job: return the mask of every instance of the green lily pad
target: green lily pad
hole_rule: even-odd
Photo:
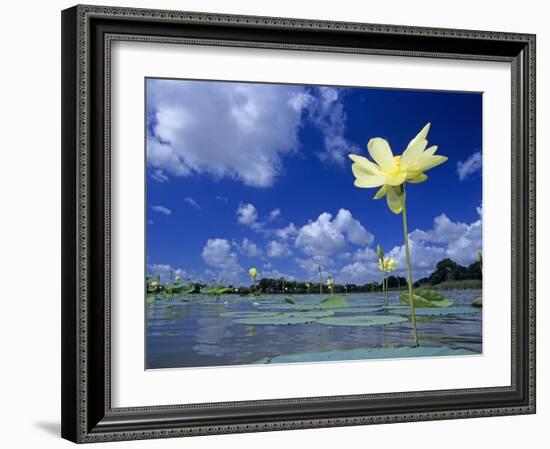
[[[290,304],[286,303],[280,304],[264,304],[262,303],[256,307],[261,310],[276,310],[293,311],[291,310],[297,311],[301,311],[314,310],[319,308],[319,305],[309,304]]]
[[[332,310],[336,313],[357,314],[366,314],[378,312],[385,310],[383,306],[375,306],[355,307],[351,306],[346,308],[343,308],[329,309]]]
[[[444,347],[404,347],[394,348],[358,348],[346,350],[339,350],[320,352],[310,352],[280,355],[272,357],[263,358],[254,363],[260,364],[275,363],[293,363],[337,361],[352,360],[377,359],[400,358],[431,357],[456,356],[459,355],[475,355],[479,353],[465,349],[455,349]]]
[[[215,285],[215,286],[206,287],[201,289],[200,291],[202,294],[219,295],[220,295],[229,291],[230,290],[228,287],[220,286]]]
[[[449,307],[441,308],[421,308],[415,311],[415,315],[420,316],[431,316],[454,315],[467,314],[480,313],[480,310],[478,308],[470,307]],[[397,313],[406,313],[405,311]]]
[[[413,298],[414,306],[419,308],[438,307],[451,307],[454,302],[445,297],[441,293],[434,290],[426,289],[417,289],[413,291]],[[410,304],[408,292],[404,294],[400,295],[400,303]]]
[[[329,297],[325,299],[320,303],[319,307],[322,309],[332,309],[339,308],[337,309],[345,308],[349,307],[349,304],[347,300],[341,297],[335,296],[329,296]]]
[[[238,319],[234,320],[234,323],[249,325],[283,325],[302,324],[306,324],[318,320],[315,317],[301,316],[297,314],[286,314],[282,313],[274,316],[263,317],[249,318]]]
[[[393,324],[405,321],[407,321],[407,318],[394,316],[374,315],[360,315],[358,316],[332,317],[319,319],[318,322],[322,324],[334,326],[371,326]]]
[[[271,311],[273,312],[247,311],[232,311],[230,312],[225,312],[220,314],[221,317],[234,318],[247,318],[266,317],[273,316],[278,314],[281,312]]]
[[[195,286],[192,284],[169,284],[165,286],[164,287],[164,292],[165,292],[169,294],[187,294],[192,292],[195,290]]]
[[[482,306],[482,297],[478,297],[474,299],[471,305],[474,307],[481,308]]]

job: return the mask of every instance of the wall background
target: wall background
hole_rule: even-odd
[[[1,122],[0,205],[0,267],[2,290],[0,324],[0,412],[2,425],[0,440],[4,447],[69,447],[71,443],[59,439],[60,353],[60,10],[73,5],[75,1],[52,0],[48,2],[12,2],[3,5],[0,30],[1,59],[2,63],[0,105]],[[260,3],[249,0],[157,0],[104,1],[113,5],[290,17],[537,33],[538,37],[538,173],[538,270],[540,287],[550,266],[542,251],[549,245],[547,200],[550,184],[543,168],[550,165],[548,128],[543,125],[550,119],[550,91],[544,81],[550,78],[548,50],[550,30],[547,26],[545,4],[534,0],[487,2],[467,0],[445,4],[435,1],[390,0],[367,3],[341,0],[337,2],[280,0]],[[422,448],[455,448],[493,446],[505,448],[523,445],[535,447],[549,419],[548,352],[544,347],[550,343],[550,331],[545,322],[550,311],[542,288],[538,288],[538,315],[538,415],[299,431],[118,443],[119,448],[158,447],[212,448],[222,446],[239,446],[243,448],[312,445],[322,447],[366,445],[372,446]]]

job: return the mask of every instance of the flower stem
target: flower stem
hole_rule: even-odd
[[[408,288],[410,305],[412,326],[413,330],[413,335],[415,347],[419,347],[419,342],[418,338],[416,322],[415,309],[413,298],[413,291],[412,280],[411,267],[409,246],[408,233],[405,193],[403,192],[402,208],[403,224],[404,235],[406,255],[407,262],[408,278]]]
[[[388,288],[387,275],[386,271],[384,271],[383,274],[384,275],[383,282],[384,301],[384,308],[387,309],[388,304],[388,300],[387,296],[388,292],[387,293]]]

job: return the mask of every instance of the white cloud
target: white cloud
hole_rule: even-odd
[[[282,240],[287,240],[293,238],[297,235],[299,231],[297,227],[292,222],[284,228],[276,229],[274,232],[277,238],[281,239]]]
[[[319,273],[319,267],[320,265],[324,276],[325,276],[328,270],[333,270],[335,267],[335,263],[333,259],[325,256],[313,256],[309,258],[298,258],[294,259],[295,263],[303,270],[307,272],[309,276],[318,279]]]
[[[154,169],[149,172],[150,177],[160,183],[168,182],[169,180],[168,176],[164,174],[163,170],[159,169]]]
[[[416,230],[409,235],[409,242],[413,275],[417,278],[429,275],[434,269],[437,262],[445,258],[450,258],[464,266],[475,262],[476,252],[482,248],[482,223],[481,218],[469,224],[451,221],[444,213],[435,218],[432,229],[426,231],[422,230]],[[404,245],[393,248],[387,255],[397,258],[398,272],[403,276],[406,271],[406,261]]]
[[[330,213],[324,212],[315,221],[311,221],[299,230],[295,243],[296,247],[300,248],[304,253],[310,256],[330,256],[345,250],[347,241],[357,245],[367,245],[373,241],[373,237],[358,221],[354,219],[351,213],[345,209],[340,209],[334,219]]]
[[[354,283],[359,285],[363,285],[374,280],[380,282],[381,276],[377,266],[377,262],[367,262],[357,261],[343,267],[340,271],[339,278],[335,279],[339,283]]]
[[[270,187],[281,173],[283,157],[301,150],[298,134],[305,121],[309,120],[322,133],[323,147],[318,152],[320,159],[330,162],[344,163],[347,152],[358,152],[358,147],[345,138],[347,116],[341,99],[346,90],[329,87],[310,87],[244,83],[204,82],[173,80],[148,80],[148,115],[151,119],[152,130],[147,140],[147,163],[155,169],[157,174],[180,176],[205,173],[216,178],[228,178],[240,181],[249,186]]]
[[[465,160],[463,161],[459,161],[457,165],[457,172],[460,180],[462,181],[470,175],[482,170],[482,156],[481,151],[476,151]]]
[[[269,213],[269,217],[268,220],[271,221],[272,221],[280,217],[281,215],[281,210],[278,208],[274,209]]]
[[[217,195],[219,196],[216,196],[216,199],[225,203],[226,205],[229,201],[227,197],[221,196]]]
[[[286,257],[292,254],[292,251],[288,247],[286,243],[282,242],[274,241],[269,241],[267,248],[267,253],[268,257],[273,258],[279,258]]]
[[[183,200],[195,208],[199,210],[201,210],[201,208],[199,204],[192,198],[191,197],[187,197]]]
[[[160,205],[152,205],[151,208],[154,212],[160,213],[165,215],[167,216],[171,215],[172,211],[168,208]]]
[[[153,135],[149,136],[147,153],[149,165],[176,176],[205,173],[217,178],[229,178],[238,180],[249,186],[266,187],[271,185],[280,173],[282,156],[297,150],[299,146],[298,134],[302,121],[302,109],[296,106],[294,95],[304,92],[304,87],[246,83],[200,82],[173,80],[149,80],[148,88],[149,115],[153,117]]]
[[[295,104],[307,110],[309,119],[323,133],[323,139],[324,147],[319,154],[320,160],[343,164],[348,153],[360,151],[358,146],[350,142],[345,138],[346,122],[347,119],[341,99],[343,90],[330,87],[320,87],[313,90],[313,94],[299,95],[293,100]]]
[[[257,209],[250,202],[245,204],[240,204],[236,212],[237,217],[237,221],[241,224],[249,227],[253,229],[256,229],[260,227],[260,223],[257,222],[258,216]]]
[[[190,279],[191,275],[188,272],[180,268],[175,268],[168,264],[147,264],[147,273],[151,275],[159,275],[161,283],[174,282],[175,280],[175,276],[177,275],[181,276],[182,280]]]
[[[353,255],[353,258],[358,261],[373,261],[377,262],[378,258],[377,254],[375,250],[369,247],[365,247],[367,248],[361,248],[356,251]]]
[[[231,244],[227,239],[215,238],[213,239],[208,239],[202,251],[202,258],[206,264],[218,270],[220,275],[226,280],[229,281],[236,280],[243,269],[238,262],[237,255],[231,251]]]
[[[239,243],[235,243],[235,244],[239,249],[242,253],[249,257],[257,257],[262,255],[262,250],[253,242],[247,238],[244,238],[240,244]]]
[[[358,220],[354,219],[350,211],[345,209],[340,209],[337,214],[334,220],[334,224],[336,228],[345,233],[349,242],[358,245],[367,245],[373,242],[374,236],[363,227]]]

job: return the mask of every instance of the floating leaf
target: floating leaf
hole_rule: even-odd
[[[456,349],[444,347],[429,347],[421,346],[418,347],[378,348],[358,348],[346,350],[339,350],[320,352],[307,352],[301,353],[280,355],[272,357],[267,357],[257,361],[258,364],[275,363],[293,363],[337,361],[350,360],[379,359],[397,358],[436,357],[464,355],[475,355],[479,353],[465,349]]]
[[[373,306],[357,307],[352,306],[345,308],[331,309],[329,310],[333,310],[335,313],[358,314],[365,314],[379,312],[384,310],[384,306]]]
[[[349,304],[347,300],[341,297],[335,296],[329,296],[329,297],[325,299],[321,302],[319,307],[322,309],[326,309],[345,308],[349,307]]]
[[[393,324],[405,321],[407,321],[407,318],[394,316],[374,315],[360,315],[358,316],[332,317],[319,319],[318,322],[322,324],[334,326],[371,326]]]
[[[471,305],[474,307],[482,308],[482,297],[478,297],[474,299]]]
[[[165,292],[169,294],[185,294],[192,293],[195,289],[195,285],[193,284],[169,284],[164,286],[164,292]]]
[[[295,304],[295,300],[290,296],[286,296],[288,297],[285,297],[285,303],[290,304]]]
[[[297,314],[286,314],[282,313],[278,315],[266,317],[244,318],[235,320],[234,323],[249,325],[283,325],[300,324],[304,324],[317,321],[315,317],[301,316]]]
[[[299,311],[314,310],[319,308],[319,306],[314,304],[290,304],[286,303],[280,304],[264,304],[262,301],[257,308],[261,310],[280,310],[293,311],[291,310]]]
[[[233,322],[240,324],[257,325],[275,325],[298,324],[304,324],[317,321],[316,319],[329,317],[333,315],[333,311],[328,311],[314,310],[316,311],[296,312],[280,312],[273,315],[253,316],[237,319]]]
[[[449,307],[453,305],[453,301],[450,300],[437,291],[428,289],[416,289],[413,293],[413,300],[415,307],[421,308],[432,307]],[[408,304],[410,303],[409,298],[409,294],[405,293],[400,296],[400,302]]]
[[[422,308],[415,311],[416,316],[430,316],[451,315],[470,314],[474,313],[478,313],[481,311],[478,309],[473,307],[469,307],[460,307]],[[399,311],[400,314],[407,313],[404,311]]]
[[[236,318],[264,317],[273,316],[278,314],[281,312],[271,311],[273,312],[247,311],[233,311],[229,312],[225,312],[220,314],[221,317]]]
[[[201,289],[200,292],[204,294],[216,295],[220,295],[229,291],[230,289],[227,287],[216,285],[208,287],[206,287]]]

